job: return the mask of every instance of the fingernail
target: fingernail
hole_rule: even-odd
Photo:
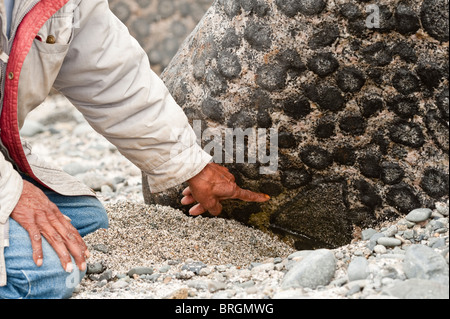
[[[86,262],[83,262],[81,265],[81,269],[79,270],[84,271],[86,270],[86,265],[87,267]]]
[[[38,267],[41,267],[43,263],[43,259],[39,258],[41,259],[38,259],[36,264],[37,264]]]
[[[270,199],[272,198],[268,195],[266,194],[264,195],[266,199]]]
[[[66,272],[71,273],[73,271],[73,267],[72,263],[68,263],[65,270]]]
[[[86,249],[85,254],[86,258],[90,258],[91,255],[88,249],[87,251]]]

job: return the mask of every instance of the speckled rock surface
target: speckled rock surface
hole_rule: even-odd
[[[368,1],[345,0],[296,1],[284,0],[216,0],[162,74],[162,78],[191,121],[201,120],[203,132],[206,128],[252,128],[275,129],[278,133],[278,168],[275,174],[263,175],[259,170],[262,163],[222,163],[234,173],[240,186],[272,195],[272,201],[262,204],[230,202],[224,206],[224,215],[254,226],[279,233],[295,243],[296,248],[334,247],[350,242],[354,231],[406,213],[418,207],[433,207],[436,201],[448,198],[449,184],[448,177],[448,1],[438,0],[412,1],[380,0],[375,8]],[[180,187],[161,194],[150,194],[144,181],[145,201],[180,208]],[[210,142],[211,136],[200,138],[203,146]]]
[[[149,57],[153,70],[159,74],[168,64],[184,40],[194,28],[214,1],[212,0],[109,0],[111,10],[117,15],[120,20],[126,24],[132,34],[146,51]]]

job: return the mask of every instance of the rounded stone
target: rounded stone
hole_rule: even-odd
[[[314,99],[319,104],[319,108],[323,111],[327,111],[328,110],[333,112],[337,112],[342,110],[345,106],[345,100],[341,93],[341,92],[338,88],[326,86],[319,88],[318,93],[318,97]]]
[[[416,75],[415,75],[410,71],[406,69],[402,68],[396,72],[392,79],[392,83],[395,89],[399,92],[405,95],[407,95],[418,91],[420,87],[420,83],[419,80]]]
[[[390,135],[391,140],[397,143],[415,148],[421,147],[425,142],[425,138],[421,128],[418,124],[401,120],[396,122],[391,125],[390,132],[389,137]]]
[[[397,7],[395,13],[396,23],[396,30],[402,34],[407,35],[414,34],[420,27],[420,22],[418,17],[414,10],[404,2],[400,2]]]
[[[321,77],[324,77],[333,73],[339,68],[339,64],[337,60],[332,53],[319,53],[308,60],[307,65],[310,70]]]
[[[424,0],[422,4],[421,11],[421,21],[424,28],[432,37],[442,42],[449,41],[449,5],[448,1],[438,0]]]
[[[363,15],[361,11],[357,5],[353,3],[349,2],[340,6],[340,12],[344,17],[350,21],[354,21],[359,19],[363,17]]]
[[[446,195],[448,195],[449,191],[449,174],[442,171],[434,168],[430,168],[425,171],[423,177],[421,181],[420,185],[425,192],[432,197],[438,199]]]
[[[405,219],[411,222],[418,223],[422,222],[426,220],[431,217],[432,211],[433,210],[426,208],[418,208],[413,210],[406,215]]]
[[[300,153],[300,158],[306,165],[310,167],[318,170],[322,170],[326,168],[331,165],[333,161],[332,157],[328,151],[324,149],[317,146],[310,145],[305,147],[304,147]]]
[[[412,190],[410,186],[403,184],[394,185],[391,189],[389,189],[386,195],[387,202],[393,207],[399,210],[400,212],[405,214],[416,208],[421,206],[419,199],[417,197]]]
[[[369,265],[367,259],[363,257],[355,257],[350,263],[347,269],[347,273],[349,282],[357,280],[362,280],[366,279],[369,275]]]
[[[402,243],[400,239],[389,237],[380,237],[377,241],[378,244],[387,247],[391,247],[400,246]]]
[[[338,71],[336,79],[338,87],[344,92],[349,92],[353,93],[359,91],[364,85],[366,80],[363,72],[353,67],[346,67],[339,71]]]
[[[434,63],[423,63],[425,64],[420,64],[416,69],[416,71],[420,79],[423,86],[431,90],[435,88],[439,87],[440,84],[443,79],[444,81],[444,71]]]

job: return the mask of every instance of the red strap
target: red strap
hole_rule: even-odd
[[[18,88],[20,75],[23,64],[28,53],[37,34],[47,20],[66,4],[70,0],[40,0],[24,18],[18,28],[9,58],[6,72],[3,108],[0,120],[1,133],[0,137],[4,145],[8,150],[11,157],[18,166],[22,172],[27,174],[34,179],[38,180],[34,174],[26,158],[22,145],[19,132],[18,121]]]

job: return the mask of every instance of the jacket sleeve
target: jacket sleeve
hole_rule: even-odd
[[[8,220],[11,213],[19,200],[22,193],[23,183],[22,177],[20,175],[12,166],[10,162],[6,161],[2,153],[0,151],[0,225],[5,225]],[[1,237],[0,240],[4,240]]]
[[[196,142],[196,137],[184,113],[171,96],[161,79],[152,71],[146,53],[129,33],[127,28],[110,11],[107,0],[81,0],[75,15],[75,29],[68,53],[54,86],[75,105],[94,129],[117,147],[120,152],[147,175],[151,191],[156,192],[178,185],[199,173],[211,159],[210,155],[204,152]]]

